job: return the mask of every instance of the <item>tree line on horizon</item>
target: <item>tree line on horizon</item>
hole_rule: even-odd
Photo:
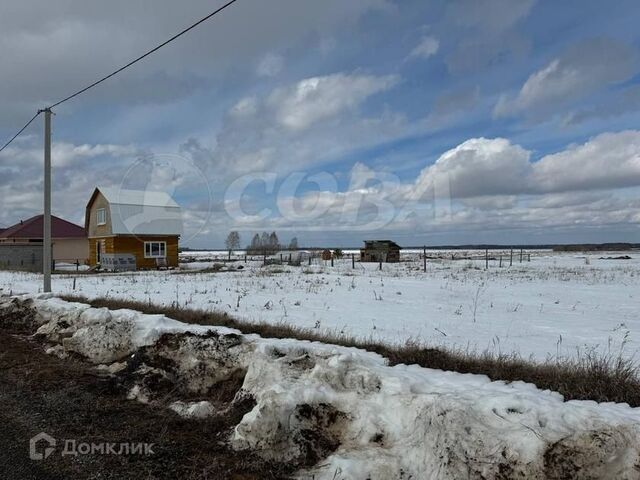
[[[264,230],[261,234],[257,233],[253,236],[251,242],[246,248],[247,254],[258,255],[272,255],[283,249],[296,250],[299,248],[297,237],[293,237],[290,241],[288,247],[285,247],[281,244],[276,231],[269,233]],[[236,250],[240,248],[241,240],[240,234],[236,231],[231,231],[228,235],[225,244],[226,248],[230,251]]]

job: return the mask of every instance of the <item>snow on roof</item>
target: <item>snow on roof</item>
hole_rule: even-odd
[[[97,187],[98,189],[110,204],[140,205],[145,206],[168,207],[180,207],[170,195],[163,191],[134,190],[104,187]]]
[[[110,205],[112,229],[113,234],[164,235],[181,235],[183,231],[182,211],[180,207],[170,195],[163,191],[130,190],[114,188],[97,187]]]

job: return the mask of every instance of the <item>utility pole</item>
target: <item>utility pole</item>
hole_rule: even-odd
[[[43,109],[45,130],[44,135],[44,204],[43,233],[43,269],[44,279],[43,292],[51,292],[51,277],[52,257],[51,230],[51,115],[52,113],[50,108]]]

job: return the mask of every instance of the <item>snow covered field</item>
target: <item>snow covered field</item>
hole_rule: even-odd
[[[0,314],[31,329],[50,345],[46,352],[64,358],[73,351],[113,375],[137,368],[122,377],[133,381],[128,398],[159,408],[167,392],[154,392],[158,376],[172,382],[179,393],[203,396],[222,381],[243,374],[242,388],[236,395],[251,395],[256,404],[237,424],[229,440],[234,449],[297,465],[313,451],[319,452],[321,461],[295,478],[338,480],[359,479],[384,480],[418,478],[450,480],[462,478],[560,478],[627,479],[638,478],[637,462],[640,454],[640,409],[621,404],[563,400],[562,395],[521,382],[491,382],[487,377],[404,365],[388,366],[384,358],[362,350],[296,340],[263,338],[224,328],[189,325],[158,315],[146,315],[130,310],[109,311],[45,296],[0,297]],[[211,403],[204,400],[196,402],[177,401],[167,407],[180,414],[194,418],[215,414]],[[145,382],[146,375],[156,375],[156,382]]]
[[[161,304],[225,311],[239,318],[255,321],[281,322],[393,343],[416,340],[435,345],[508,353],[515,351],[526,357],[569,356],[592,349],[636,358],[640,344],[640,254],[632,251],[630,259],[609,259],[600,257],[618,257],[620,252],[575,253],[531,252],[531,261],[520,263],[517,253],[510,268],[507,252],[503,252],[503,267],[499,268],[497,259],[490,261],[489,269],[485,271],[484,252],[426,252],[440,259],[429,259],[425,274],[418,253],[403,251],[403,263],[385,264],[380,272],[377,264],[356,264],[353,270],[350,258],[313,265],[263,267],[260,260],[228,263],[229,268],[245,267],[236,271],[196,273],[194,269],[213,266],[209,258],[226,256],[223,252],[197,254],[203,261],[184,265],[189,272],[139,272],[131,274],[58,275],[53,278],[53,292],[86,296],[133,299]],[[39,275],[14,272],[0,272],[0,289],[5,293],[35,293],[42,287]],[[451,255],[475,257],[470,260],[451,261]],[[501,252],[490,252],[491,257]]]

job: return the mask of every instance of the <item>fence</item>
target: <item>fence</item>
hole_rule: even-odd
[[[34,272],[42,272],[42,264],[43,250],[42,245],[26,245],[0,244],[0,269],[7,270],[14,270]]]
[[[188,258],[189,253],[185,253],[186,258],[181,258],[181,263],[200,262],[228,263],[258,261],[264,265],[317,266],[341,266],[349,265],[352,269],[356,269],[356,264],[369,263],[377,264],[378,270],[383,270],[384,261],[364,262],[359,249],[351,249],[344,251],[338,256],[330,253],[325,259],[325,254],[330,249],[314,248],[283,251],[272,254],[248,254],[244,252],[233,254],[227,251],[211,252],[210,256]],[[428,264],[434,262],[464,261],[482,266],[486,269],[508,267],[525,262],[531,262],[531,253],[522,248],[462,249],[431,249],[424,248],[415,248],[401,249],[400,263],[417,262],[426,273]]]

